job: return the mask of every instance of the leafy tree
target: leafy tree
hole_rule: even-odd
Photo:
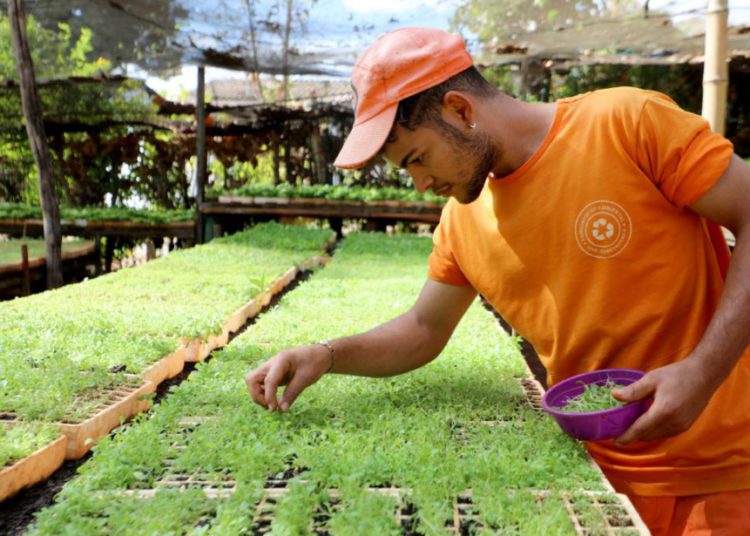
[[[455,29],[474,33],[482,44],[495,45],[505,35],[522,34],[528,32],[554,30],[621,16],[642,9],[637,0],[465,0],[456,10],[452,23]]]
[[[107,59],[92,57],[92,32],[85,28],[76,34],[68,24],[59,24],[57,32],[41,27],[33,17],[29,17],[27,26],[31,51],[37,77],[44,118],[54,155],[62,172],[57,179],[64,202],[72,204],[102,204],[105,194],[118,188],[112,182],[125,158],[108,159],[102,150],[102,144],[119,147],[107,141],[132,134],[134,129],[124,124],[150,122],[156,110],[151,98],[138,81],[76,83],[68,77],[88,77],[107,74],[111,66]],[[25,134],[20,97],[16,80],[18,76],[9,36],[10,26],[7,17],[0,13],[0,199],[38,203],[36,171]],[[79,133],[70,133],[71,125],[75,125]]]

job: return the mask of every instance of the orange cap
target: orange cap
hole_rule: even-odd
[[[359,56],[354,66],[352,74],[352,85],[355,95],[355,120],[354,125],[334,163],[339,168],[357,168],[367,163],[384,145],[395,119],[399,101],[439,84],[473,65],[473,61],[466,48],[463,38],[438,29],[428,28],[402,28],[383,35]]]

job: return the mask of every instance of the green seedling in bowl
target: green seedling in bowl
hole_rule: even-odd
[[[568,400],[566,405],[557,409],[564,412],[579,413],[598,411],[612,408],[624,405],[624,403],[617,400],[611,394],[612,389],[625,386],[608,379],[606,383],[601,385],[593,383],[584,385],[584,391],[579,395]]]

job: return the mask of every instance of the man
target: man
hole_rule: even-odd
[[[651,408],[618,439],[586,445],[617,490],[629,495],[654,534],[747,533],[750,529],[750,379],[750,169],[700,117],[684,112],[662,94],[629,88],[602,90],[548,104],[524,104],[498,92],[479,76],[461,38],[437,30],[409,28],[384,35],[359,57],[352,74],[356,99],[355,124],[335,163],[342,168],[358,168],[379,154],[409,172],[418,190],[454,197],[444,208],[429,261],[429,277],[415,305],[405,314],[364,334],[282,351],[245,378],[253,400],[268,409],[286,411],[303,390],[327,372],[373,376],[390,376],[419,368],[438,355],[478,291],[538,350],[551,384],[581,372],[604,368],[634,368],[649,371],[641,381],[615,392],[625,402],[653,396]],[[738,241],[731,262],[717,223],[732,230]],[[287,385],[280,399],[276,396],[279,385]]]

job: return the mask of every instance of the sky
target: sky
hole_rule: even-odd
[[[315,7],[318,24],[315,28],[316,44],[322,47],[340,46],[344,38],[349,39],[350,35],[342,36],[342,28],[356,27],[360,29],[359,39],[354,41],[363,49],[377,36],[393,28],[407,26],[425,26],[449,29],[449,20],[459,2],[455,0],[421,0],[420,10],[414,9],[414,3],[407,0],[318,0]],[[166,79],[150,76],[146,73],[134,70],[128,75],[144,78],[151,87],[164,96],[177,100],[195,88],[197,79],[197,67],[191,65],[182,67],[180,74]],[[664,10],[672,14],[675,24],[690,24],[701,29],[705,22],[706,0],[650,0],[650,7],[653,11]],[[750,25],[750,0],[729,0],[729,25]],[[208,67],[206,71],[206,80],[233,78],[245,78],[245,73]],[[342,17],[347,17],[347,24],[342,24]],[[332,21],[327,27],[325,21]]]

